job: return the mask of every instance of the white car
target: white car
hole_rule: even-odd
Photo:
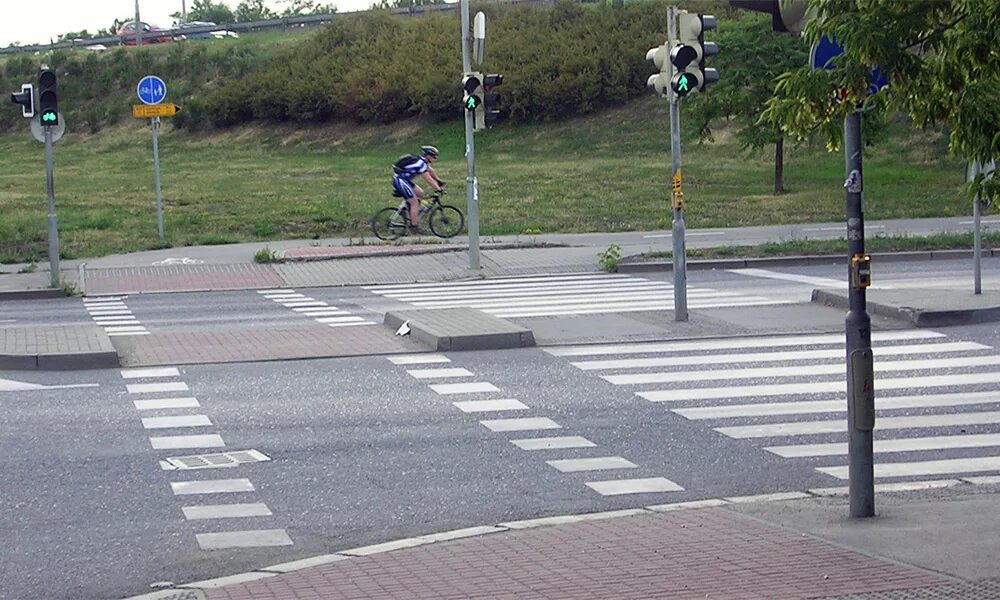
[[[235,32],[223,29],[210,31],[203,31],[195,33],[186,33],[185,36],[187,40],[209,39],[238,38],[239,34]],[[213,27],[217,25],[212,22],[190,21],[177,26],[177,28],[182,29],[208,27]]]

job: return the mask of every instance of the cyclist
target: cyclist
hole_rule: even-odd
[[[424,191],[412,181],[418,175],[422,175],[429,185],[438,192],[442,192],[444,183],[438,177],[431,165],[438,159],[438,150],[433,146],[425,145],[420,148],[420,156],[404,155],[394,163],[393,168],[394,172],[393,183],[394,194],[405,199],[409,207],[411,229],[415,229],[419,216],[419,199],[424,197]]]

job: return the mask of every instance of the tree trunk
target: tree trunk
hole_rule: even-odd
[[[783,136],[775,143],[775,159],[774,182],[774,192],[777,196],[784,192],[783,187]]]

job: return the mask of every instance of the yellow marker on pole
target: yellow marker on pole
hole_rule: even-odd
[[[138,119],[158,117],[171,117],[176,115],[182,108],[174,103],[163,103],[165,104],[147,105],[132,105],[132,116]]]
[[[674,174],[672,181],[672,187],[673,191],[672,198],[672,204],[675,209],[683,209],[684,195],[682,189],[682,176],[681,171],[679,168]]]

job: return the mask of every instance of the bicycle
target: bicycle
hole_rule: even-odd
[[[432,234],[441,238],[450,238],[458,234],[464,225],[464,214],[456,206],[441,204],[441,193],[437,192],[421,200],[416,228],[418,234],[425,232],[419,226],[426,221]],[[371,221],[373,231],[378,238],[382,240],[391,241],[408,234],[411,228],[409,213],[409,206],[404,198],[398,207],[387,207],[379,210],[373,217]]]

